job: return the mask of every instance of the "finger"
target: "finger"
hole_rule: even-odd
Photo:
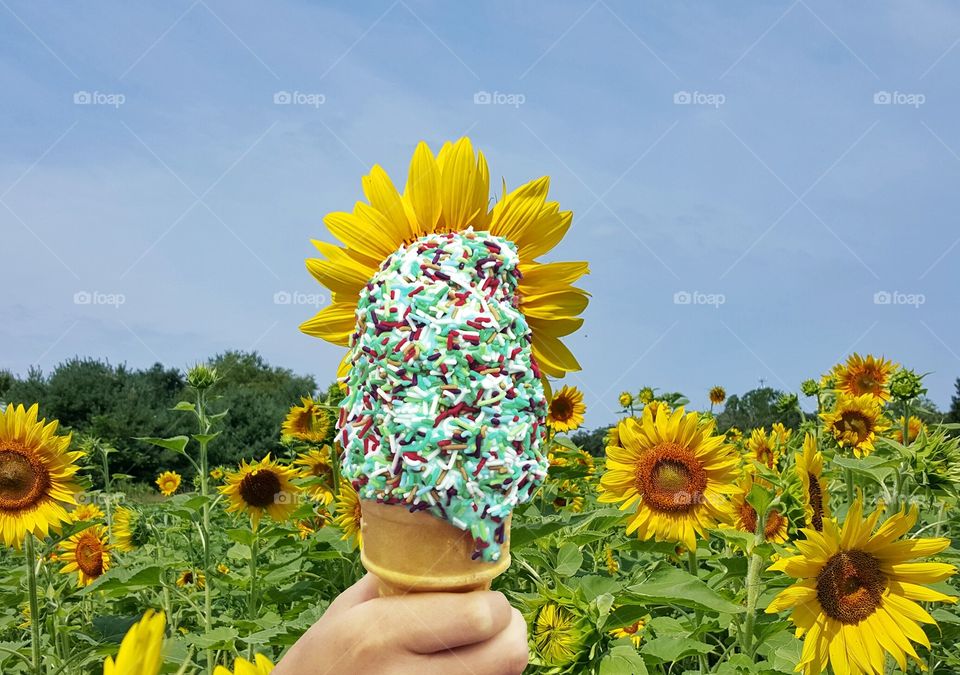
[[[435,666],[437,673],[468,672],[478,675],[518,675],[522,673],[527,664],[529,655],[527,628],[524,618],[518,610],[511,608],[511,618],[507,627],[488,641],[458,648],[444,653],[433,654],[430,658],[431,669]]]
[[[325,614],[326,615],[336,615],[360,604],[379,597],[379,580],[372,574],[368,573],[354,584],[342,592],[330,605]]]
[[[382,598],[365,606],[371,612],[375,612],[377,616],[371,615],[370,620],[381,626],[385,617],[391,620],[387,622],[397,633],[390,638],[413,653],[428,654],[488,640],[506,628],[511,618],[511,607],[502,593],[487,591],[475,591],[467,593],[441,593],[429,592]]]

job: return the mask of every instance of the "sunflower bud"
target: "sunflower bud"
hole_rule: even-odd
[[[890,382],[890,391],[893,397],[900,401],[908,401],[918,397],[926,393],[927,389],[922,386],[922,376],[918,375],[912,370],[906,368],[902,368],[892,375]]]
[[[819,394],[820,388],[816,380],[812,379],[807,379],[801,383],[801,389],[802,393],[806,396],[811,397],[815,396]]]
[[[619,396],[618,401],[621,407],[626,408],[630,407],[633,403],[633,395],[628,392],[622,392]]]
[[[197,364],[187,373],[187,382],[189,386],[199,391],[207,390],[219,381],[220,377],[217,372],[216,368],[209,367],[203,364]]]
[[[777,401],[775,406],[778,412],[784,413],[794,409],[798,406],[798,398],[796,394],[792,393],[785,393],[780,396]]]

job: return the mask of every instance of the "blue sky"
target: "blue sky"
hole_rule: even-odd
[[[591,426],[611,420],[617,392],[647,385],[684,392],[699,406],[714,383],[741,393],[760,381],[792,391],[853,351],[880,353],[927,373],[931,398],[945,408],[960,368],[958,181],[960,170],[957,75],[960,68],[960,8],[947,2],[887,3],[770,2],[764,3],[492,2],[249,3],[208,0],[143,3],[33,3],[0,2],[0,135],[0,232],[2,236],[0,366],[22,374],[34,363],[47,370],[76,353],[142,366],[158,361],[181,367],[224,349],[258,349],[273,363],[330,380],[341,351],[297,331],[325,297],[302,266],[313,238],[330,239],[321,221],[327,211],[348,210],[361,195],[360,176],[378,162],[402,184],[413,147],[469,134],[487,156],[493,183],[513,186],[544,174],[552,176],[551,195],[575,214],[573,228],[550,259],[589,259],[593,271],[582,285],[594,295],[582,330],[568,341],[585,369],[567,379],[585,390]]]

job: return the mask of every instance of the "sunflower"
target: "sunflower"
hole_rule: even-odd
[[[621,446],[622,444],[619,435],[618,425],[615,424],[609,427],[604,437],[604,446]]]
[[[222,575],[228,575],[232,572],[229,567],[223,563],[219,563],[216,567],[217,572]]]
[[[340,488],[336,503],[334,522],[341,528],[344,534],[340,539],[352,541],[354,548],[362,548],[361,513],[361,506],[358,494],[350,482],[345,480],[340,482]]]
[[[132,625],[123,639],[115,659],[109,655],[106,659],[103,670],[103,675],[157,675],[162,664],[162,650],[164,637],[165,613],[147,610],[141,619]]]
[[[288,519],[297,506],[297,497],[301,489],[290,481],[298,474],[294,469],[282,466],[271,460],[270,453],[259,462],[248,463],[244,459],[236,472],[228,473],[225,485],[217,489],[228,497],[230,504],[226,511],[231,512],[243,511],[249,514],[254,530],[258,527],[261,517],[266,513],[274,520],[279,522]]]
[[[815,436],[809,432],[804,436],[803,452],[795,455],[796,460],[795,469],[800,480],[803,493],[802,500],[804,507],[805,523],[807,528],[822,532],[824,519],[830,517],[829,496],[826,479],[822,476],[823,468],[823,456],[818,450]]]
[[[299,538],[303,540],[307,539],[310,535],[314,534],[316,531],[312,526],[310,522],[305,520],[301,520],[296,523]]]
[[[586,408],[583,402],[583,393],[575,387],[563,386],[559,391],[555,393],[549,405],[547,423],[554,431],[559,433],[571,431],[580,427],[584,420],[584,415]]]
[[[266,657],[259,653],[254,655],[254,663],[242,658],[237,658],[234,663],[234,668],[232,671],[224,666],[216,666],[213,675],[270,675],[274,668],[274,664]]]
[[[649,387],[644,387],[639,391],[638,398],[641,403],[645,405],[651,403],[654,399],[655,395],[653,389]]]
[[[686,413],[681,406],[671,414],[661,413],[654,417],[647,406],[640,419],[628,418],[619,422],[619,433],[624,447],[610,446],[606,448],[606,471],[601,479],[602,490],[598,498],[603,503],[622,502],[620,510],[635,509],[626,534],[636,531],[639,539],[678,542],[693,550],[696,545],[696,533],[707,538],[707,529],[731,520],[731,508],[726,496],[734,492],[738,460],[723,436],[713,435],[716,423],[712,419],[704,421],[696,412]]]
[[[146,542],[147,534],[146,528],[139,513],[129,508],[120,506],[114,511],[112,520],[111,529],[113,540],[113,545],[116,550],[123,552],[129,552],[142,545]]]
[[[806,635],[798,669],[809,675],[825,672],[829,661],[835,673],[884,673],[885,651],[893,657],[905,673],[907,654],[925,667],[910,641],[918,642],[929,648],[930,642],[918,623],[936,624],[934,620],[918,602],[956,602],[956,598],[923,586],[948,578],[956,572],[954,565],[932,562],[909,562],[914,559],[939,553],[951,544],[948,538],[931,538],[896,540],[912,528],[918,518],[915,505],[908,513],[901,509],[874,531],[880,510],[863,519],[862,501],[859,496],[851,506],[842,528],[832,519],[825,519],[822,534],[810,529],[802,530],[807,539],[795,541],[801,554],[780,559],[769,569],[783,572],[798,581],[777,595],[766,609],[769,614],[792,609],[791,620],[796,626],[796,636]]]
[[[926,432],[928,427],[922,420],[915,416],[910,415],[908,425],[908,437],[906,443],[903,439],[904,416],[901,415],[894,426],[892,433],[892,437],[898,442],[902,444],[907,445],[911,443],[920,435],[921,431]]]
[[[78,573],[78,586],[86,586],[106,572],[111,567],[111,556],[106,527],[101,525],[94,525],[83,530],[60,543],[59,562],[68,563],[60,570],[62,574]]]
[[[616,557],[613,548],[608,545],[605,550],[605,558],[608,572],[612,575],[616,574],[620,569],[619,562]]]
[[[311,449],[307,452],[299,455],[293,464],[300,467],[299,476],[306,479],[311,479],[312,483],[306,488],[308,493],[323,505],[329,505],[333,500],[333,469],[331,457],[332,449],[328,444],[319,449]]]
[[[629,638],[635,647],[639,647],[642,640],[642,632],[645,626],[645,622],[641,619],[638,620],[629,625],[610,630],[609,633],[615,638]]]
[[[747,442],[747,455],[759,463],[772,470],[776,470],[782,453],[781,433],[775,427],[768,435],[763,427],[752,430],[751,435]],[[784,430],[787,436],[790,434]],[[783,429],[782,424],[779,429]]]
[[[533,629],[533,641],[538,653],[548,665],[555,666],[565,665],[575,660],[584,642],[585,635],[582,626],[573,612],[566,607],[553,603],[549,603],[542,606],[537,614]]]
[[[633,405],[634,399],[633,395],[628,392],[622,392],[618,398],[619,405],[623,408],[628,408]]]
[[[291,407],[282,425],[282,435],[308,442],[319,443],[326,440],[331,430],[331,421],[327,410],[315,403],[311,397],[301,397],[301,405]]]
[[[835,388],[840,392],[854,397],[865,395],[870,395],[886,401],[890,401],[889,385],[890,377],[898,365],[881,357],[877,359],[869,354],[865,359],[855,352],[847,360],[845,364],[837,364],[832,371]]]
[[[9,405],[0,415],[0,539],[5,545],[19,548],[27,534],[31,533],[40,538],[46,537],[51,529],[59,531],[61,525],[72,519],[64,507],[76,504],[76,496],[81,489],[74,476],[79,467],[74,462],[84,453],[68,451],[72,436],[57,436],[58,421],[47,423],[45,419],[38,420],[38,407],[35,403],[26,411],[22,405]]]
[[[201,571],[187,570],[183,570],[178,577],[176,581],[176,585],[181,588],[189,586],[194,586],[198,589],[203,589],[206,584],[205,574]]]
[[[711,388],[708,395],[711,405],[718,405],[723,403],[726,398],[726,390],[721,386],[716,386]]]
[[[210,478],[216,481],[219,481],[223,479],[225,475],[225,471],[222,467],[218,466],[211,470],[209,473]]]
[[[385,259],[402,246],[428,234],[466,231],[470,228],[507,239],[517,246],[522,276],[518,289],[520,304],[533,335],[532,353],[541,371],[549,377],[561,377],[567,372],[581,369],[578,361],[559,339],[579,329],[583,320],[578,317],[588,303],[587,293],[571,285],[589,270],[586,262],[542,264],[535,261],[559,243],[572,223],[572,213],[559,211],[559,204],[547,200],[549,177],[538,178],[505,195],[488,212],[489,192],[488,167],[482,153],[475,153],[469,138],[464,138],[444,145],[435,159],[426,143],[420,142],[413,155],[404,194],[400,194],[384,170],[377,164],[361,182],[369,204],[358,201],[352,213],[337,212],[326,215],[325,222],[332,235],[344,243],[344,248],[314,240],[323,258],[306,261],[309,272],[332,292],[332,303],[301,326],[303,332],[346,347],[355,328],[355,312],[359,293]],[[343,361],[337,375],[344,376],[349,369],[349,355]]]
[[[875,438],[889,428],[889,422],[883,415],[883,403],[880,399],[870,394],[851,396],[839,394],[834,409],[820,414],[826,428],[834,437],[841,447],[852,449],[856,457],[868,456],[873,450]]]
[[[178,473],[171,471],[167,471],[160,474],[155,481],[161,493],[165,496],[172,496],[179,488],[183,479]]]
[[[655,417],[658,413],[662,412],[668,415],[672,412],[670,405],[664,401],[660,400],[651,400],[644,405],[644,410],[649,410]]]
[[[85,521],[90,521],[102,519],[104,517],[104,513],[96,504],[90,503],[82,503],[70,513],[73,518],[76,522]]]
[[[726,432],[726,436],[730,442],[735,443],[739,442],[743,438],[743,434],[741,430],[737,427],[730,427]]]
[[[734,513],[734,524],[737,529],[745,532],[756,533],[758,524],[758,515],[756,509],[746,500],[750,493],[755,483],[768,490],[772,487],[770,483],[760,478],[755,478],[751,471],[746,471],[738,484],[738,491],[732,496],[732,502]],[[774,508],[769,510],[764,525],[763,533],[765,542],[786,543],[788,539],[787,533],[789,522],[786,516],[782,515],[780,511]]]

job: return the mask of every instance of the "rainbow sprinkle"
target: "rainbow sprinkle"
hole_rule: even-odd
[[[351,369],[338,423],[339,438],[344,448],[343,471],[363,499],[407,506],[411,511],[425,510],[472,534],[475,544],[474,560],[497,561],[504,538],[504,520],[519,503],[527,502],[545,478],[548,463],[540,449],[545,433],[546,404],[538,367],[530,351],[531,333],[524,316],[516,306],[519,256],[513,243],[487,233],[469,231],[424,236],[390,255],[361,293],[356,313],[357,325],[351,340]]]

